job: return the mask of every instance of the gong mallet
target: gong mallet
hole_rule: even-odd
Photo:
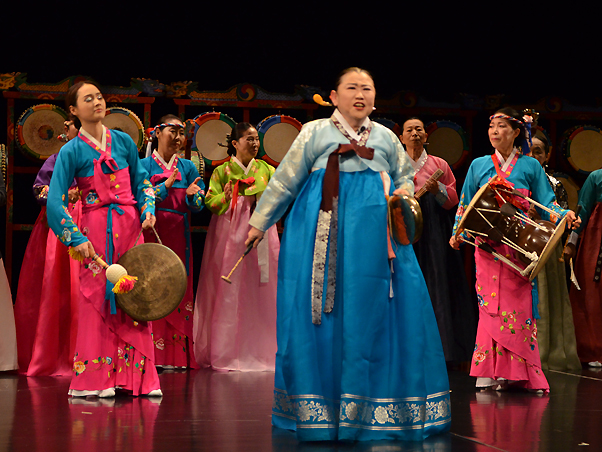
[[[107,264],[97,253],[91,258],[104,269],[106,273],[106,277],[114,286],[112,290],[115,293],[126,293],[131,291],[134,287],[137,277],[129,275],[126,269],[121,264]]]
[[[240,258],[232,269],[227,276],[221,276],[222,279],[229,284],[231,284],[231,280],[229,279],[232,274],[245,257],[253,248],[253,246],[254,242],[251,242],[247,247],[244,253]]]
[[[576,219],[579,218],[580,210],[581,212],[582,206],[580,205],[579,204],[575,210]],[[564,249],[568,245],[570,236],[569,238],[568,236],[564,245]],[[557,260],[560,262],[565,262],[564,260],[564,256],[562,256]]]

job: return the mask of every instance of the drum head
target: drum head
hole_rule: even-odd
[[[595,170],[602,168],[602,131],[596,127],[590,126],[581,126],[572,129],[566,133],[566,137],[563,141],[562,147],[566,157],[571,165],[582,174],[586,175]]]
[[[114,130],[118,130],[127,134],[131,137],[139,150],[141,149],[144,143],[144,130],[143,125],[139,118],[130,110],[120,107],[112,107],[107,108],[106,115],[103,119],[103,124],[108,128]]]
[[[490,187],[488,182],[481,187],[473,197],[469,205],[465,210],[463,215],[458,225],[456,235],[457,236],[462,233],[464,229],[464,225],[466,220],[469,215],[469,213],[473,210],[475,205],[482,196],[485,191]]]
[[[130,275],[138,278],[131,292],[116,294],[116,300],[121,309],[134,319],[141,321],[152,321],[165,317],[177,308],[183,299],[187,288],[187,276],[185,266],[175,252],[165,246],[155,243],[145,243],[133,247],[120,258],[118,263],[124,267]]]
[[[227,152],[227,137],[232,133],[232,128],[236,126],[236,122],[227,115],[217,112],[213,112],[200,115],[195,118],[195,127],[194,136],[192,142],[192,150],[200,152],[203,156],[207,164],[215,166],[222,164],[229,159]]]
[[[468,143],[465,132],[459,125],[449,121],[438,121],[429,125],[426,129],[428,136],[428,153],[432,155],[445,159],[449,165],[454,168],[460,167],[468,156]]]
[[[58,152],[64,143],[58,140],[59,135],[64,132],[64,123],[67,119],[67,115],[65,111],[55,105],[49,104],[40,104],[27,109],[20,117],[17,124],[17,139],[20,149],[28,155],[40,159],[45,159]]]
[[[290,148],[293,142],[299,133],[302,127],[301,123],[292,117],[281,115],[275,115],[265,119],[258,124],[257,128],[260,139],[260,146],[259,157],[274,166],[278,166]]]
[[[558,243],[561,239],[565,229],[567,220],[565,216],[557,225],[552,236],[550,238],[548,242],[542,251],[541,255],[536,266],[534,267],[529,276],[529,280],[532,281],[536,277],[552,254],[552,252]]]

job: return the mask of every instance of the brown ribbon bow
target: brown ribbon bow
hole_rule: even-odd
[[[355,140],[348,144],[340,144],[335,151],[331,153],[328,159],[323,182],[323,189],[321,206],[321,210],[327,212],[332,210],[332,203],[334,198],[338,198],[339,190],[339,156],[347,155],[354,151],[360,157],[368,160],[372,160],[374,156],[374,149],[359,145]]]

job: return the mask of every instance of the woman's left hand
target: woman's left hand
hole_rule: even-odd
[[[541,218],[539,214],[536,210],[534,205],[532,204],[531,204],[527,213],[527,214],[531,219],[536,220],[540,220]]]
[[[568,262],[575,256],[576,252],[576,248],[574,244],[570,243],[568,243],[565,247],[563,251],[563,258],[565,262]]]
[[[68,201],[73,204],[77,202],[78,201],[80,197],[80,193],[78,189],[77,188],[73,188],[68,190]]]
[[[439,194],[439,186],[437,181],[431,180],[430,179],[425,182],[424,187],[431,193],[435,195]]]
[[[577,229],[581,224],[581,218],[576,216],[574,211],[569,211],[566,216],[569,230],[570,229]]]
[[[190,184],[186,190],[186,194],[189,196],[193,196],[200,191],[201,191],[201,189],[197,184],[197,183],[201,178],[202,177],[197,177],[194,181],[194,182]]]
[[[228,181],[225,185],[223,191],[226,201],[229,202],[232,198],[232,185],[231,181]]]
[[[462,241],[461,237],[454,235],[450,237],[449,243],[450,245],[453,249],[458,250]]]
[[[178,168],[175,168],[171,175],[168,178],[165,182],[165,187],[169,189],[170,188],[172,187],[176,179],[177,175],[179,171]]]
[[[156,217],[149,212],[146,213],[146,218],[142,224],[142,229],[147,229],[155,226],[156,218]]]

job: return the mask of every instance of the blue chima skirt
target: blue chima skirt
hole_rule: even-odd
[[[312,324],[311,292],[313,253],[322,189],[324,169],[312,172],[287,217],[282,240],[278,275],[277,328],[278,342],[272,422],[275,427],[297,431],[298,439],[304,441],[333,440],[422,440],[430,435],[449,430],[451,420],[448,376],[435,316],[424,279],[411,246],[396,246],[392,273],[387,250],[387,206],[380,174],[371,170],[351,173],[341,172],[339,186],[336,291],[333,312],[321,314],[321,325]]]

